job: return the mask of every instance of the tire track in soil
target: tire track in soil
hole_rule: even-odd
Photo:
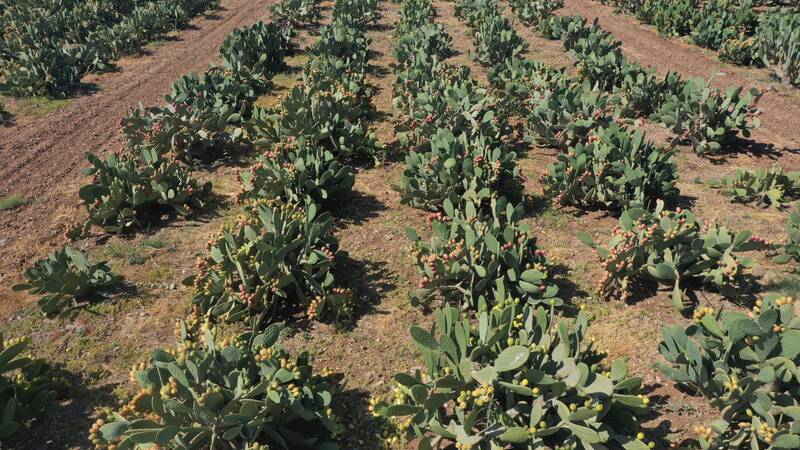
[[[630,59],[645,65],[655,67],[661,74],[669,70],[687,76],[707,78],[714,76],[713,84],[721,88],[733,86],[755,87],[761,91],[772,89],[776,91],[766,93],[759,103],[762,126],[751,134],[756,145],[752,153],[763,158],[760,165],[771,165],[777,157],[781,157],[782,162],[787,168],[800,165],[800,89],[785,85],[769,80],[768,70],[734,66],[720,62],[714,54],[692,44],[683,42],[678,39],[666,39],[649,27],[638,23],[631,17],[614,13],[613,7],[602,5],[592,0],[566,0],[566,6],[556,13],[566,15],[580,14],[590,22],[598,18],[600,26],[622,42],[622,48]]]
[[[29,199],[27,204],[14,210],[0,212],[0,250],[4,256],[0,261],[0,315],[16,307],[15,295],[8,291],[12,281],[19,278],[23,267],[66,241],[64,234],[76,217],[82,217],[82,209],[78,205],[77,191],[84,181],[81,170],[88,166],[84,154],[88,151],[102,154],[123,144],[118,121],[128,109],[140,102],[147,105],[163,103],[163,96],[178,77],[191,71],[203,71],[212,63],[219,60],[219,49],[225,37],[235,28],[249,25],[267,18],[268,7],[277,0],[233,0],[224,2],[221,8],[194,19],[189,28],[169,35],[168,42],[142,57],[122,59],[119,63],[119,71],[92,77],[83,81],[97,83],[97,92],[77,98],[60,111],[38,119],[23,121],[12,127],[0,129],[0,196],[18,193]]]

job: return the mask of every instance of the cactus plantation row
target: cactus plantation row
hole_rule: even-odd
[[[175,323],[175,346],[161,345],[131,366],[129,383],[136,391],[95,411],[86,439],[95,449],[344,449],[359,426],[377,426],[374,441],[353,448],[481,449],[800,449],[800,329],[792,297],[767,292],[752,273],[760,257],[800,271],[800,207],[789,209],[800,196],[800,174],[777,165],[767,170],[741,168],[718,179],[695,180],[737,207],[749,204],[786,217],[786,241],[774,242],[681,207],[681,145],[701,161],[735,148],[759,125],[756,90],[713,88],[709,80],[683,78],[629,61],[614,36],[580,16],[558,16],[563,0],[511,0],[508,15],[498,0],[456,0],[453,9],[472,45],[470,66],[454,63],[456,39],[437,18],[442,9],[430,0],[401,0],[392,33],[391,84],[376,86],[374,35],[384,32],[378,0],[337,0],[329,11],[316,0],[282,0],[270,8],[272,20],[232,31],[221,44],[219,65],[177,78],[162,105],[135,105],[119,121],[124,145],[103,157],[88,153],[87,183],[77,192],[87,218],[70,229],[71,244],[34,263],[15,288],[37,296],[43,317],[70,320],[82,307],[111,296],[129,283],[109,265],[78,250],[88,237],[144,234],[179,217],[194,218],[216,201],[208,167],[238,164],[235,214],[197,250],[195,268],[183,279],[191,311]],[[407,267],[415,276],[403,300],[428,316],[407,331],[415,365],[381,374],[357,409],[369,415],[369,425],[349,423],[353,382],[314,362],[320,355],[281,341],[323,326],[356,325],[365,302],[348,275],[348,249],[338,223],[340,206],[353,200],[358,178],[375,166],[392,165],[397,154],[397,180],[383,180],[404,207],[427,219],[427,227],[406,227]],[[541,200],[551,208],[598,212],[619,222],[609,236],[592,229],[566,231],[585,245],[577,251],[597,254],[597,301],[631,303],[650,285],[668,291],[675,320],[662,324],[657,371],[679,390],[701,400],[718,418],[695,426],[693,437],[681,441],[657,434],[651,421],[671,405],[651,392],[649,377],[625,358],[610,358],[589,334],[597,320],[570,286],[540,231],[525,215],[533,207],[522,164],[528,153],[544,147],[554,155],[540,171]],[[0,441],[15,443],[68,389],[58,368],[26,354],[28,339],[0,342]],[[618,7],[638,13],[642,7],[654,23],[743,61],[757,58],[750,36],[751,1],[734,10],[727,1],[709,1],[702,9],[685,1],[618,2]],[[35,41],[45,25],[53,34],[46,50],[91,53],[98,70],[127,51],[97,40],[103,31],[97,19],[118,2],[99,2],[94,12],[77,3],[48,18],[48,1],[37,1],[37,19],[23,18],[24,7],[0,5],[2,23],[25,38],[5,38],[3,55],[25,50],[13,39]],[[115,9],[113,30],[151,10],[165,13],[176,26],[214,2],[139,2],[128,12]],[[564,47],[575,71],[527,58],[531,46],[517,31],[521,25]],[[4,82],[22,92],[64,95],[86,70],[64,65],[68,81],[43,75],[55,88],[4,71]],[[303,51],[307,57],[296,81],[268,106],[258,100],[273,93],[275,77],[289,74],[287,58]],[[375,130],[380,116],[376,93],[390,97],[394,140],[386,145]],[[771,12],[758,22],[758,37],[791,26],[792,12]],[[791,73],[791,56],[760,51],[760,59]],[[664,146],[647,137],[643,124],[660,126],[668,137]],[[697,294],[719,294],[721,307],[709,307]],[[307,33],[314,41],[302,50],[297,36]],[[94,47],[116,51],[103,57]]]

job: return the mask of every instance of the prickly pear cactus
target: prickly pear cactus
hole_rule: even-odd
[[[301,139],[296,141],[292,140],[275,144],[254,164],[240,174],[243,189],[238,197],[240,201],[279,197],[288,202],[297,203],[312,201],[321,205],[339,195],[344,195],[350,192],[355,182],[354,168],[339,162],[332,153],[323,147],[306,143]]]
[[[795,262],[795,271],[800,271],[800,204],[790,215],[787,222],[787,240],[782,246],[780,254],[774,257],[773,261],[778,264],[786,264],[791,262]]]
[[[197,259],[198,274],[186,278],[184,284],[195,287],[193,302],[203,314],[232,321],[255,317],[262,321],[270,322],[302,310],[310,318],[345,318],[352,313],[352,295],[349,289],[336,287],[333,270],[339,250],[337,241],[332,234],[332,219],[329,213],[317,214],[317,206],[312,203],[303,208],[273,199],[256,202],[247,207],[247,213],[238,217],[235,225],[223,229],[220,234],[208,241],[206,255]]]
[[[748,231],[736,233],[726,227],[711,223],[701,224],[691,211],[677,208],[673,211],[665,210],[663,202],[658,202],[653,213],[642,209],[631,209],[623,212],[607,247],[598,246],[587,232],[579,235],[582,241],[595,249],[604,271],[598,290],[601,296],[617,295],[623,302],[629,299],[633,285],[636,281],[649,280],[672,286],[674,306],[681,311],[692,304],[683,291],[692,283],[712,287],[730,298],[737,298],[748,284],[746,271],[752,264],[750,260],[742,257],[739,253],[764,248],[766,242]]]
[[[26,290],[32,294],[41,295],[38,304],[43,313],[47,316],[52,316],[69,311],[90,300],[92,295],[105,288],[109,288],[117,283],[121,277],[111,271],[110,267],[104,261],[92,263],[85,254],[68,246],[51,254],[47,258],[36,261],[33,266],[25,271],[26,282],[13,286],[14,290]]]
[[[770,206],[776,208],[783,208],[787,202],[800,198],[800,172],[786,172],[780,167],[776,166],[766,170],[761,169],[753,170],[737,169],[733,175],[726,176],[718,180],[712,180],[708,183],[735,203],[754,203],[759,206]]]
[[[78,237],[88,232],[92,226],[97,226],[109,233],[119,233],[148,224],[165,212],[185,216],[202,207],[211,189],[210,182],[200,186],[191,176],[191,170],[180,162],[168,160],[154,149],[143,149],[137,154],[114,153],[104,161],[92,154],[87,154],[87,158],[94,167],[84,170],[84,174],[91,175],[91,182],[80,189],[79,195],[89,216],[86,223],[72,232],[72,237]]]
[[[373,397],[370,408],[375,415],[395,418],[398,432],[408,438],[419,438],[419,449],[447,448],[453,441],[458,449],[490,450],[504,448],[577,448],[622,447],[627,449],[644,450],[649,447],[639,429],[639,418],[648,412],[649,399],[640,393],[641,379],[629,376],[625,360],[616,360],[609,366],[603,365],[603,354],[584,342],[589,319],[582,311],[572,323],[564,319],[558,320],[552,307],[548,311],[541,307],[511,304],[480,312],[476,323],[453,307],[447,306],[435,312],[436,322],[429,330],[413,326],[411,335],[425,365],[425,369],[409,374],[400,372],[395,376],[396,386],[390,398]]]
[[[506,301],[560,306],[564,303],[557,296],[558,288],[550,279],[550,267],[545,252],[537,247],[535,238],[527,226],[519,223],[523,214],[522,205],[514,207],[503,198],[492,200],[488,207],[492,215],[482,220],[473,204],[468,203],[462,211],[456,210],[450,200],[444,202],[444,213],[434,213],[430,219],[432,234],[429,242],[423,241],[414,230],[408,229],[407,233],[412,242],[411,256],[421,276],[418,288],[412,295],[411,299],[413,304],[430,302],[437,294],[447,301],[477,310],[485,310]]]
[[[645,135],[640,131],[628,131],[613,123],[606,128],[600,126],[590,134],[586,143],[579,143],[557,156],[558,160],[544,172],[542,178],[545,194],[558,205],[601,206],[608,208],[625,209],[635,207],[653,208],[658,199],[670,201],[677,197],[678,191],[676,184],[678,173],[673,151],[656,147],[645,140]]]
[[[5,443],[8,438],[26,427],[26,421],[41,416],[45,410],[53,404],[61,391],[65,389],[64,380],[56,377],[50,366],[43,359],[38,359],[23,353],[28,349],[30,342],[27,338],[19,338],[4,340],[0,333],[0,411],[4,411],[0,419],[0,441]]]
[[[679,325],[666,326],[662,331],[663,339],[658,349],[668,363],[656,365],[659,370],[682,387],[707,398],[712,405],[720,410],[721,418],[709,424],[695,427],[702,449],[749,449],[753,448],[774,449],[798,448],[800,444],[800,384],[795,367],[800,363],[800,327],[792,298],[773,294],[758,301],[751,312],[718,310],[708,307],[698,309],[694,315],[694,323],[685,328]]]
[[[466,133],[455,136],[449,129],[439,129],[430,139],[430,149],[426,151],[412,151],[406,158],[405,170],[399,184],[394,188],[402,193],[402,201],[416,207],[435,211],[441,209],[445,199],[452,199],[457,208],[462,208],[465,203],[470,202],[478,206],[488,202],[492,194],[511,194],[518,190],[520,176],[515,161],[517,155],[501,144],[483,136],[470,137]]]
[[[94,423],[89,431],[89,439],[97,449],[221,449],[232,448],[252,450],[281,449],[339,449],[334,440],[339,429],[338,420],[331,407],[338,389],[328,370],[319,375],[313,372],[307,352],[293,357],[278,342],[280,328],[274,324],[259,332],[245,333],[232,338],[223,338],[212,328],[195,317],[177,324],[178,344],[172,348],[155,350],[147,361],[134,366],[131,372],[132,380],[139,385],[139,392],[118,410],[108,412]]]

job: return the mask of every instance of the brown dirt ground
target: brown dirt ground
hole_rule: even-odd
[[[2,329],[9,335],[30,334],[37,353],[64,367],[73,383],[65,407],[42,418],[32,441],[12,448],[89,448],[84,436],[94,407],[113,404],[115,395],[131,395],[127,369],[155,346],[171,345],[173,321],[185,315],[191,294],[179,282],[193,270],[194,257],[208,235],[230,220],[237,210],[234,200],[237,188],[236,167],[222,167],[200,174],[213,181],[219,200],[206,215],[128,238],[111,237],[99,245],[88,245],[93,256],[110,261],[114,270],[123,274],[131,289],[81,311],[74,320],[42,320],[34,307],[19,307],[33,300],[29,296],[7,297],[0,291],[6,305]],[[342,271],[345,279],[363,303],[355,322],[341,326],[317,323],[289,334],[285,341],[291,349],[311,351],[316,367],[329,366],[342,376],[350,402],[344,413],[348,426],[345,448],[379,448],[374,425],[364,413],[368,395],[388,393],[393,373],[420,366],[407,333],[412,323],[425,327],[432,319],[426,312],[411,307],[406,299],[418,276],[406,254],[405,226],[425,232],[425,213],[401,204],[399,195],[389,187],[402,173],[403,162],[389,162],[377,168],[358,170],[353,196],[334,208],[336,233],[349,256]],[[15,164],[15,170],[0,168],[0,196],[13,191],[18,184],[26,196],[43,196],[11,214],[0,212],[0,248],[11,257],[0,263],[3,286],[18,276],[19,268],[64,241],[59,234],[76,210],[61,205],[71,202],[81,181],[77,174],[83,163],[83,146],[72,145],[67,153],[51,150],[58,144],[80,142],[97,150],[119,145],[116,118],[137,101],[156,102],[173,80],[190,68],[200,69],[216,57],[216,49],[227,31],[206,40],[198,29],[181,33],[183,40],[165,45],[144,58],[125,61],[122,73],[101,77],[100,91],[47,118],[39,132],[19,121],[20,132],[1,131],[6,141],[27,132],[34,144],[20,138],[28,164]],[[656,416],[646,425],[655,437],[687,436],[692,425],[706,422],[715,415],[703,401],[680,393],[653,371],[661,327],[665,323],[686,320],[674,311],[665,291],[648,292],[631,305],[597,299],[591,294],[600,272],[592,254],[575,236],[577,230],[588,230],[599,239],[606,239],[617,220],[603,213],[552,209],[542,204],[538,173],[556,157],[553,149],[530,148],[518,163],[530,181],[525,186],[529,208],[527,220],[558,266],[564,294],[576,303],[585,302],[596,319],[589,331],[612,358],[627,357],[634,373],[640,374],[654,397]],[[686,202],[701,216],[719,220],[739,229],[748,228],[775,240],[782,239],[785,213],[731,204],[707,186],[693,182],[696,177],[719,177],[735,165],[795,164],[792,153],[778,150],[770,156],[747,153],[728,155],[715,161],[699,158],[684,147],[678,157],[682,177],[679,186]],[[383,18],[371,31],[373,101],[379,113],[372,125],[382,139],[391,140],[393,126],[391,100],[393,38],[389,33],[398,16],[398,3],[382,2]],[[464,25],[454,17],[452,2],[434,1],[441,22],[452,37],[457,53],[450,62],[469,66],[477,79],[486,84],[485,71],[471,59],[472,42]],[[532,45],[528,57],[566,66],[572,65],[560,42],[543,40],[515,21],[516,30]],[[266,9],[233,0],[219,14],[241,25],[255,21]],[[791,279],[782,270],[767,264],[764,256],[754,255],[761,264],[756,271],[767,285]],[[268,104],[299,75],[295,69],[276,78],[277,90],[262,100]],[[787,131],[775,141],[769,132],[758,139],[782,148],[791,137]],[[220,20],[197,20],[200,29],[214,34]],[[721,304],[718,295],[699,293],[701,303]],[[115,89],[114,77],[133,80],[127,89]],[[612,15],[602,24],[609,29],[623,19]],[[301,53],[289,63],[297,70],[306,58]],[[664,138],[657,127],[647,127],[658,139]],[[654,36],[658,46],[674,45]],[[59,125],[69,130],[54,138]],[[42,163],[48,167],[48,172],[31,166]],[[156,76],[147,71],[150,64],[156,65]],[[12,151],[4,142],[2,154]],[[116,92],[102,100],[104,91]]]
[[[119,71],[87,77],[83,82],[96,84],[96,90],[76,98],[61,110],[41,118],[18,117],[15,126],[0,128],[0,157],[4,162],[0,167],[0,197],[16,193],[27,199],[27,204],[13,210],[0,212],[0,249],[4,255],[0,264],[0,282],[6,288],[16,278],[22,267],[66,241],[63,235],[75,218],[81,216],[77,203],[77,190],[84,180],[79,171],[87,166],[84,154],[88,151],[102,153],[122,145],[118,121],[127,110],[139,103],[160,104],[174,81],[181,75],[193,71],[202,71],[218,59],[218,50],[225,36],[235,28],[251,24],[268,16],[268,7],[275,0],[226,0],[220,9],[195,19],[188,29],[168,34],[166,44],[156,46],[140,57],[126,58],[119,62]],[[19,297],[0,287],[0,313],[15,307]]]

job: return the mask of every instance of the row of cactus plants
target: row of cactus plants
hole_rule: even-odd
[[[99,448],[140,448],[148,446],[173,448],[312,449],[338,449],[342,426],[334,410],[339,387],[329,370],[314,374],[308,353],[293,356],[278,344],[281,326],[276,322],[299,313],[310,319],[343,319],[352,313],[351,290],[337,287],[335,274],[338,263],[344,256],[334,235],[328,200],[353,189],[355,169],[344,164],[356,155],[346,152],[343,139],[323,121],[302,123],[304,133],[290,134],[284,125],[310,119],[295,111],[318,106],[318,97],[305,93],[283,102],[276,118],[256,107],[246,127],[253,145],[264,153],[255,164],[241,172],[243,214],[208,241],[205,254],[198,258],[197,273],[184,281],[193,288],[193,314],[176,326],[177,347],[154,351],[148,360],[133,367],[131,377],[141,387],[136,397],[116,411],[108,411],[90,429],[90,440]],[[366,82],[368,42],[364,37],[364,17],[375,17],[376,3],[341,1],[334,6],[335,22],[323,31],[312,49],[312,57],[304,71],[304,82],[324,95],[341,95],[366,108],[369,104],[369,87]],[[286,2],[275,8],[289,23],[317,17],[316,6],[298,2]],[[215,323],[241,320],[253,327],[251,332],[225,338]],[[368,118],[364,108],[349,116],[353,126],[365,127]],[[339,99],[333,98],[330,104],[318,110],[332,121],[339,114],[328,109]],[[337,92],[334,83],[346,84],[347,93]]]
[[[800,12],[787,7],[777,7],[764,11],[750,0],[714,0],[703,2],[696,0],[671,1],[667,0],[601,0],[601,2],[614,5],[619,10],[633,15],[642,22],[656,26],[661,33],[670,36],[688,36],[696,45],[718,51],[720,60],[740,65],[754,65],[772,68],[779,80],[800,86]]]
[[[415,440],[419,449],[447,448],[471,449],[621,446],[631,449],[649,449],[637,419],[647,413],[649,400],[640,391],[641,380],[630,376],[623,360],[604,366],[603,356],[584,341],[588,318],[582,311],[574,322],[557,318],[556,310],[564,304],[552,279],[550,263],[529,228],[521,222],[524,208],[503,196],[502,186],[488,182],[481,193],[466,185],[483,153],[444,158],[439,149],[442,137],[465,144],[479,136],[495,147],[495,159],[507,157],[509,168],[515,167],[513,155],[501,145],[509,130],[506,124],[496,128],[489,121],[475,120],[472,130],[424,128],[406,163],[402,192],[407,201],[421,196],[409,196],[410,181],[428,180],[412,174],[444,168],[451,171],[437,182],[412,185],[416,193],[419,187],[439,186],[437,202],[411,204],[435,211],[428,220],[433,235],[428,240],[413,230],[406,231],[412,243],[411,255],[422,279],[411,296],[412,304],[430,305],[437,297],[443,302],[430,329],[411,327],[411,335],[425,368],[411,373],[397,373],[393,395],[371,399],[370,409],[375,416],[394,419],[399,440]],[[416,103],[408,100],[409,86],[445,85],[455,79],[464,94],[481,89],[477,84],[461,82],[469,73],[456,71],[434,60],[427,72],[414,66],[413,60],[398,77],[395,104],[401,112],[414,111]],[[483,17],[499,18],[496,2],[458,2],[459,14],[477,30]],[[420,26],[433,24],[434,13],[428,13],[420,24],[413,12],[431,10],[427,0],[406,0],[402,5],[403,19]],[[493,52],[504,65],[517,59],[517,52],[506,48]],[[519,104],[503,107],[493,101],[484,106],[494,115],[496,110],[513,111]],[[480,118],[473,108],[462,116]],[[481,47],[483,37],[478,31],[475,42]],[[454,101],[449,108],[460,107]],[[463,191],[471,201],[464,201]]]
[[[78,87],[83,76],[89,72],[109,70],[121,56],[138,53],[146,43],[167,32],[186,25],[192,17],[219,6],[218,0],[160,0],[144,2],[129,2],[128,7],[107,2],[84,3],[47,1],[43,2],[25,2],[3,8],[0,20],[5,31],[0,42],[1,61],[0,72],[3,76],[2,90],[16,96],[46,96],[58,98],[70,95]]]
[[[659,77],[653,69],[628,61],[621,47],[621,43],[595,23],[590,24],[581,16],[551,16],[547,22],[541,22],[538,28],[550,38],[563,40],[566,48],[576,60],[579,78],[587,81],[594,87],[614,94],[610,101],[616,116],[630,119],[644,117],[669,129],[675,137],[674,143],[689,143],[695,152],[701,155],[721,153],[725,148],[737,143],[738,136],[749,137],[752,130],[760,126],[759,113],[756,105],[761,95],[756,89],[730,88],[724,91],[710,87],[710,82],[700,78],[683,80],[671,72]]]
[[[140,393],[118,411],[109,410],[91,427],[89,439],[96,448],[235,448],[336,449],[340,426],[332,409],[337,387],[328,371],[321,376],[312,373],[307,353],[294,357],[278,345],[279,326],[273,324],[265,329],[262,324],[286,317],[299,306],[313,319],[333,312],[339,317],[350,313],[350,291],[335,287],[331,270],[339,252],[329,212],[318,212],[316,202],[352,187],[354,172],[317,143],[307,146],[302,139],[278,149],[268,144],[269,151],[287,158],[276,165],[284,172],[264,184],[254,180],[271,178],[259,172],[243,178],[245,215],[208,243],[208,255],[198,261],[199,273],[186,282],[197,287],[193,300],[195,312],[177,328],[178,345],[174,349],[154,351],[150,359],[132,369],[132,379],[142,387]],[[91,155],[93,182],[81,190],[82,199],[97,212],[86,226],[99,225],[108,231],[119,232],[145,223],[150,204],[158,204],[186,215],[187,204],[208,192],[186,176],[196,155],[181,144],[167,151],[145,139],[103,161]],[[120,280],[105,263],[92,264],[84,254],[68,248],[39,263],[27,273],[28,282],[16,287],[45,295],[39,303],[47,314],[56,314],[76,305]],[[282,57],[260,31],[281,29],[260,23],[249,29],[234,31],[223,45],[224,70],[198,77],[185,77],[178,81],[171,96],[172,105],[188,97],[203,99],[210,93],[204,83],[226,82],[240,75],[257,93],[280,66]],[[223,91],[202,107],[211,110],[235,104],[242,121],[246,120],[251,93]],[[254,331],[229,339],[219,339],[213,321],[250,318]],[[33,395],[40,391],[32,407],[48,402],[52,394],[37,385],[15,393],[13,385],[3,389],[4,394],[16,395],[21,417]],[[6,397],[2,432],[10,434],[20,425]],[[21,362],[10,369],[22,368],[21,382],[45,372],[40,361],[30,370]],[[305,176],[296,181],[292,162],[301,162]],[[155,120],[152,126],[157,129],[166,126]],[[285,45],[290,34],[279,35]]]

